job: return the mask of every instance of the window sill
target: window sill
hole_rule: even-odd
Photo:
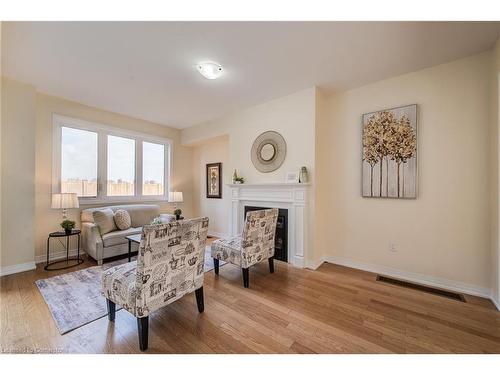
[[[108,205],[125,204],[130,204],[153,203],[158,203],[162,202],[165,203],[169,203],[168,198],[163,196],[159,197],[152,196],[150,197],[127,197],[105,198],[107,199],[99,198],[79,198],[79,205],[82,206]]]

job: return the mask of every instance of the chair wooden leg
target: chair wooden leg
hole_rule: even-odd
[[[243,282],[243,284],[245,288],[249,288],[249,268],[242,268]]]
[[[274,259],[275,258],[271,257],[269,259],[268,257],[269,267],[270,273],[274,273]]]
[[[138,329],[138,333],[140,350],[143,351],[147,350],[148,348],[148,317],[143,317],[141,318],[137,318]]]
[[[115,316],[116,306],[114,302],[108,299],[106,299],[107,305],[108,317],[109,321],[113,321],[115,320]]]
[[[214,270],[216,275],[220,274],[219,273],[219,259],[213,258],[214,266]]]
[[[202,313],[204,310],[204,300],[203,287],[199,287],[201,288],[195,290],[197,305],[199,313]]]

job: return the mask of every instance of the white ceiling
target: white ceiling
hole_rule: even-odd
[[[491,48],[499,34],[500,23],[450,22],[154,22],[2,22],[2,66],[4,75],[34,85],[40,91],[89,105],[170,126],[181,128],[222,116],[237,109],[257,104],[316,85],[328,92],[339,91],[471,55]],[[225,70],[223,77],[214,81],[206,80],[196,70],[196,64],[204,60],[213,60],[222,64]]]

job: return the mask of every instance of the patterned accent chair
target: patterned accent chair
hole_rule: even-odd
[[[242,236],[220,239],[213,242],[211,246],[211,254],[214,261],[215,274],[219,275],[219,260],[231,263],[242,267],[243,283],[245,288],[249,288],[249,267],[268,258],[270,272],[274,274],[274,265],[273,260],[275,249],[275,236],[277,219],[279,210],[275,208],[271,209],[247,212]]]
[[[108,316],[110,322],[115,320],[116,303],[137,317],[139,342],[141,352],[148,348],[148,318],[151,313],[177,300],[185,295],[195,291],[198,309],[200,313],[204,311],[203,285],[204,277],[204,265],[205,247],[209,221],[207,217],[189,220],[172,222],[165,224],[143,226],[137,261],[131,262],[113,267],[104,271],[102,275],[102,291],[107,300]]]

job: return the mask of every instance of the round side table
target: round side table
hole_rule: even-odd
[[[73,267],[83,263],[84,261],[80,256],[80,240],[81,230],[72,230],[69,234],[64,231],[53,232],[49,234],[47,241],[47,263],[44,269],[49,271],[54,270],[61,270]],[[50,238],[60,238],[62,237],[66,237],[66,257],[65,259],[49,262],[50,244]],[[76,235],[78,238],[78,245],[77,256],[70,258],[69,255],[69,243],[70,237]],[[50,266],[52,266],[63,262],[68,263],[68,261],[75,261],[75,263],[61,267],[54,268]]]

